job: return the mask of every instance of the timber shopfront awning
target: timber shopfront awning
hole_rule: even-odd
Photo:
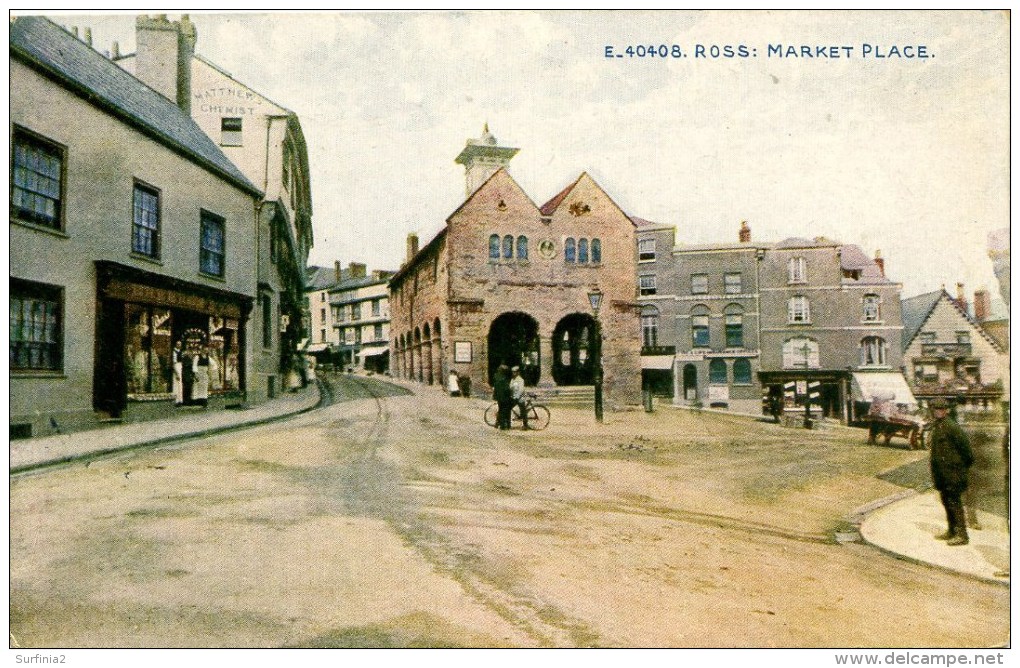
[[[645,355],[641,357],[641,369],[669,370],[673,369],[674,355]]]
[[[876,396],[887,400],[891,399],[897,404],[916,406],[917,402],[902,374],[898,372],[854,372],[852,376],[852,396],[855,401],[872,402]]]
[[[375,346],[373,347],[368,347],[362,348],[358,354],[363,358],[380,355],[389,352],[389,346]]]

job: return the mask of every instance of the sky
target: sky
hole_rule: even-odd
[[[1009,226],[1009,17],[1000,12],[862,11],[542,12],[441,12],[189,14],[198,31],[197,52],[254,89],[298,114],[308,143],[314,213],[311,264],[365,262],[373,269],[396,269],[404,258],[406,234],[418,232],[424,245],[465,198],[463,167],[453,159],[486,122],[501,145],[521,148],[507,169],[536,203],[541,205],[586,170],[628,214],[676,227],[679,244],[735,242],[741,220],[748,220],[755,242],[819,236],[860,245],[870,256],[880,249],[890,278],[903,284],[903,297],[964,283],[968,295],[981,286],[999,294],[987,251],[988,233]],[[95,49],[106,50],[116,39],[122,53],[134,52],[134,17],[130,15],[53,16],[63,26],[92,27]],[[650,45],[671,55],[637,57]]]

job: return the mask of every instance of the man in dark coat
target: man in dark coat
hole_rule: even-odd
[[[967,435],[949,416],[949,406],[945,400],[937,398],[931,402],[931,408],[934,419],[930,432],[930,461],[933,484],[939,492],[947,515],[948,531],[938,536],[939,540],[948,540],[947,545],[955,546],[967,544],[969,542],[962,496],[968,485],[968,469],[973,463],[973,456]]]
[[[497,369],[493,377],[493,399],[498,403],[497,427],[502,430],[510,429],[511,415],[513,400],[510,385],[510,380],[506,364],[501,364]]]

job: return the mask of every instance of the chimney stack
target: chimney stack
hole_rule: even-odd
[[[136,18],[136,76],[145,83],[181,108],[186,113],[190,115],[191,81],[191,62],[194,55],[197,33],[187,15],[182,15],[180,22],[170,22],[164,14],[153,18],[143,15]]]
[[[417,233],[409,233],[407,237],[407,262],[410,262],[419,250],[419,239]]]
[[[969,313],[969,305],[964,292],[964,285],[961,281],[956,284],[957,290],[957,294],[956,301],[959,306],[965,313]]]
[[[119,42],[115,41],[112,44],[111,53],[111,57],[114,61],[120,58]]]
[[[878,268],[882,276],[885,277],[885,265],[884,258],[882,258],[880,249],[875,251],[874,261]]]
[[[751,230],[745,219],[741,224],[739,231],[739,243],[750,243],[751,239]]]
[[[988,289],[982,288],[974,292],[974,317],[979,323],[983,322],[989,318],[991,309],[990,296]]]
[[[335,281],[338,283],[343,280],[342,271],[342,266],[340,261],[336,259],[335,264]]]
[[[93,43],[92,40],[92,31],[90,27],[84,27],[84,40],[87,45],[91,47]]]
[[[353,279],[358,278],[365,278],[367,274],[367,265],[363,263],[358,263],[352,262],[348,264],[349,278]]]

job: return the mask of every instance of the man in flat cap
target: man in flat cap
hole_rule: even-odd
[[[949,546],[965,545],[969,542],[962,496],[967,488],[969,467],[973,464],[973,456],[967,435],[949,416],[949,405],[943,398],[936,398],[929,404],[934,420],[930,428],[930,461],[933,484],[939,492],[947,516],[948,530],[936,537],[940,540],[946,540]]]

